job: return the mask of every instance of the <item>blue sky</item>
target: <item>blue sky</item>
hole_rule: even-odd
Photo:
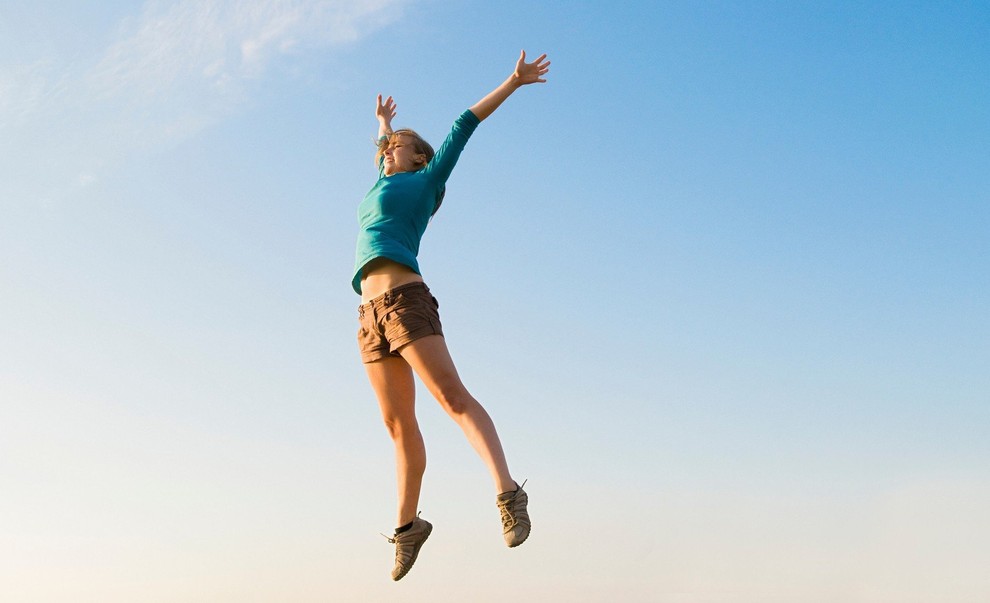
[[[523,600],[705,602],[983,602],[989,597],[990,376],[990,8],[984,3],[630,3],[178,1],[79,3],[8,1],[0,8],[0,444],[1,596],[10,601],[497,601],[508,588]],[[514,475],[529,479],[534,536],[520,549],[504,549],[488,476],[458,431],[423,391],[418,406],[430,460],[421,507],[436,528],[414,571],[398,585],[388,580],[392,550],[378,534],[395,526],[392,451],[354,346],[357,298],[350,289],[357,204],[374,180],[375,94],[393,94],[399,106],[395,123],[441,141],[456,116],[506,78],[521,48],[551,56],[549,84],[522,89],[476,131],[448,185],[447,199],[425,237],[419,261],[440,303],[449,345],[465,382],[496,420]]]

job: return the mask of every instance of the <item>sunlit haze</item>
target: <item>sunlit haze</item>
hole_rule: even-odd
[[[93,3],[5,0],[0,10],[0,596],[4,602],[261,602],[986,603],[990,596],[990,5],[979,2],[521,2],[381,0],[168,0]],[[375,181],[376,94],[393,95],[399,107],[394,126],[413,128],[437,145],[460,113],[505,79],[522,49],[553,61],[547,83],[521,89],[474,132],[448,184],[443,206],[428,228],[419,259],[461,376],[497,424],[513,475],[528,480],[533,536],[517,550],[504,547],[491,478],[458,429],[423,390],[417,405],[429,457],[420,508],[435,529],[409,577],[389,580],[396,498],[392,447],[357,352],[357,297],[351,289],[358,203]]]

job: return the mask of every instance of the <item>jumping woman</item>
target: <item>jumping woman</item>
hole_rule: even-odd
[[[392,580],[400,580],[410,570],[433,527],[417,513],[426,461],[425,447],[415,413],[415,373],[458,426],[486,465],[494,481],[506,545],[514,548],[525,541],[530,532],[526,493],[511,476],[496,429],[488,413],[462,384],[443,338],[437,302],[425,284],[417,260],[421,239],[430,219],[442,203],[446,183],[469,137],[509,96],[522,86],[543,82],[550,65],[545,54],[529,63],[523,50],[511,76],[459,117],[437,152],[412,129],[392,130],[391,123],[397,111],[392,97],[377,96],[379,178],[358,207],[359,230],[353,288],[361,297],[358,340],[363,363],[377,398],[384,421],[395,447],[398,494],[398,527],[389,542],[396,546]]]

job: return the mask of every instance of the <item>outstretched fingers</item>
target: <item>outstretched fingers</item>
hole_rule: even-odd
[[[535,60],[531,62],[526,62],[526,55],[525,50],[521,50],[520,56],[517,62],[516,69],[516,75],[522,84],[539,83],[545,83],[546,81],[542,76],[546,75],[549,71],[550,61],[546,60],[548,55],[545,53],[541,55]]]
[[[386,100],[383,103],[382,94],[377,95],[376,116],[390,120],[396,116],[396,104],[391,96],[388,96]]]

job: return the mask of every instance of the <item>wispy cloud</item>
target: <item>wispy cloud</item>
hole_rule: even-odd
[[[78,57],[71,63],[57,63],[46,57],[36,57],[0,71],[0,161],[26,160],[21,180],[44,180],[47,189],[85,186],[97,180],[101,173],[129,154],[182,141],[238,110],[250,99],[279,62],[361,39],[396,19],[405,0],[203,0],[151,1],[137,14],[122,19],[110,44],[94,57]]]

